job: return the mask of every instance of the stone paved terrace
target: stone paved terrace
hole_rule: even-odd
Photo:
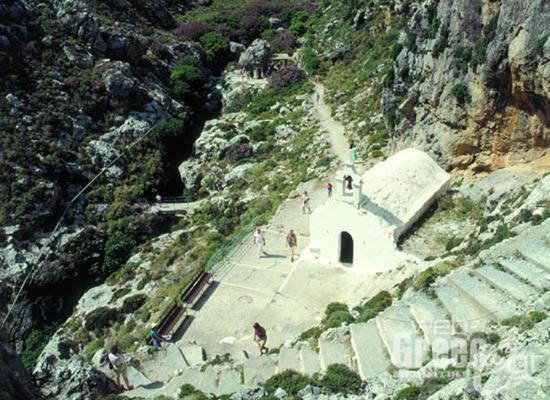
[[[382,276],[375,275],[358,277],[348,271],[348,267],[337,265],[328,266],[301,259],[290,262],[288,250],[285,246],[285,237],[290,228],[295,229],[298,235],[298,252],[302,252],[307,245],[309,233],[309,214],[302,214],[300,197],[285,201],[266,228],[266,250],[269,255],[258,259],[257,250],[250,237],[244,242],[237,256],[230,256],[230,260],[215,276],[215,286],[190,324],[185,329],[183,336],[184,341],[194,341],[205,348],[208,355],[230,353],[237,359],[243,358],[243,350],[252,355],[257,355],[257,346],[251,341],[252,324],[257,321],[267,328],[269,346],[276,347],[295,337],[305,330],[319,323],[326,307],[331,302],[337,301],[355,305],[363,298],[371,296],[403,279],[405,272],[395,270]],[[322,182],[304,184],[299,191],[309,190],[313,209],[327,199]],[[407,273],[411,273],[419,266],[412,264],[412,268],[407,268]]]

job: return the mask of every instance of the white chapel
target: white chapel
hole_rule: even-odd
[[[323,263],[344,265],[359,273],[369,273],[382,271],[394,268],[406,257],[397,250],[397,241],[422,215],[439,196],[448,190],[451,176],[446,172],[427,154],[415,149],[406,149],[377,164],[361,176],[350,162],[337,173],[333,196],[313,212],[310,219],[310,242],[308,248],[309,256]]]

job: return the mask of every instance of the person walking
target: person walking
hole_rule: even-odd
[[[123,390],[123,387],[120,382],[120,376],[122,376],[126,385],[127,390],[131,390],[134,388],[129,382],[127,371],[128,366],[128,362],[124,353],[122,353],[117,345],[113,345],[108,355],[109,367],[115,371],[116,377],[116,385],[119,390]]]
[[[304,191],[302,195],[302,210],[304,215],[306,213],[306,209],[310,214],[312,212],[310,206],[310,198],[307,191]]]
[[[290,250],[290,254],[291,262],[293,262],[296,254],[297,244],[297,239],[296,235],[292,229],[291,229],[288,235],[287,234],[286,242],[287,248],[288,246]]]
[[[350,156],[352,163],[353,163],[357,162],[358,158],[358,151],[353,141],[350,144],[349,150],[350,148]]]
[[[331,198],[333,189],[333,187],[332,183],[328,182],[326,186],[328,197]]]
[[[258,258],[261,258],[262,255],[266,255],[266,253],[264,249],[264,247],[266,243],[265,237],[263,233],[260,228],[257,228],[257,229],[253,237],[253,242],[258,248]]]
[[[253,341],[255,341],[258,345],[260,351],[260,355],[265,354],[263,353],[267,354],[269,350],[266,346],[267,338],[267,336],[265,328],[261,326],[257,321],[253,325]]]

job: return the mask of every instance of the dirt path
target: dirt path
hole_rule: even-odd
[[[348,162],[350,161],[349,148],[349,143],[344,134],[345,130],[344,126],[333,118],[332,119],[330,107],[325,103],[324,99],[325,87],[321,84],[315,84],[315,91],[312,96],[313,103],[316,109],[318,117],[321,127],[328,131],[328,138],[331,144],[332,151],[342,163]]]

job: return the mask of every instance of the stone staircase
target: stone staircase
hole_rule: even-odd
[[[190,383],[203,392],[219,395],[235,393],[242,385],[253,386],[264,382],[273,374],[290,369],[309,375],[324,371],[329,365],[337,363],[348,365],[366,380],[374,377],[385,371],[418,369],[432,358],[447,357],[455,349],[465,348],[467,336],[479,332],[490,332],[492,325],[514,315],[526,315],[543,293],[550,289],[550,247],[548,241],[532,247],[532,241],[510,239],[481,256],[473,266],[463,266],[437,281],[427,293],[410,291],[400,300],[396,301],[376,317],[364,323],[354,323],[349,326],[349,333],[342,335],[321,335],[318,352],[302,342],[290,347],[282,347],[278,354],[272,354],[219,365],[212,365],[189,362],[189,357],[182,351],[171,350],[175,345],[171,345],[164,360],[168,367],[159,369],[166,371],[170,366],[172,372],[163,377],[153,371],[147,372],[151,379],[166,382],[159,387],[134,372],[132,379],[136,385],[145,385],[127,393],[131,397],[138,396],[150,398],[163,394],[176,396],[178,388],[185,383]],[[165,380],[185,359],[185,367],[169,381]]]

